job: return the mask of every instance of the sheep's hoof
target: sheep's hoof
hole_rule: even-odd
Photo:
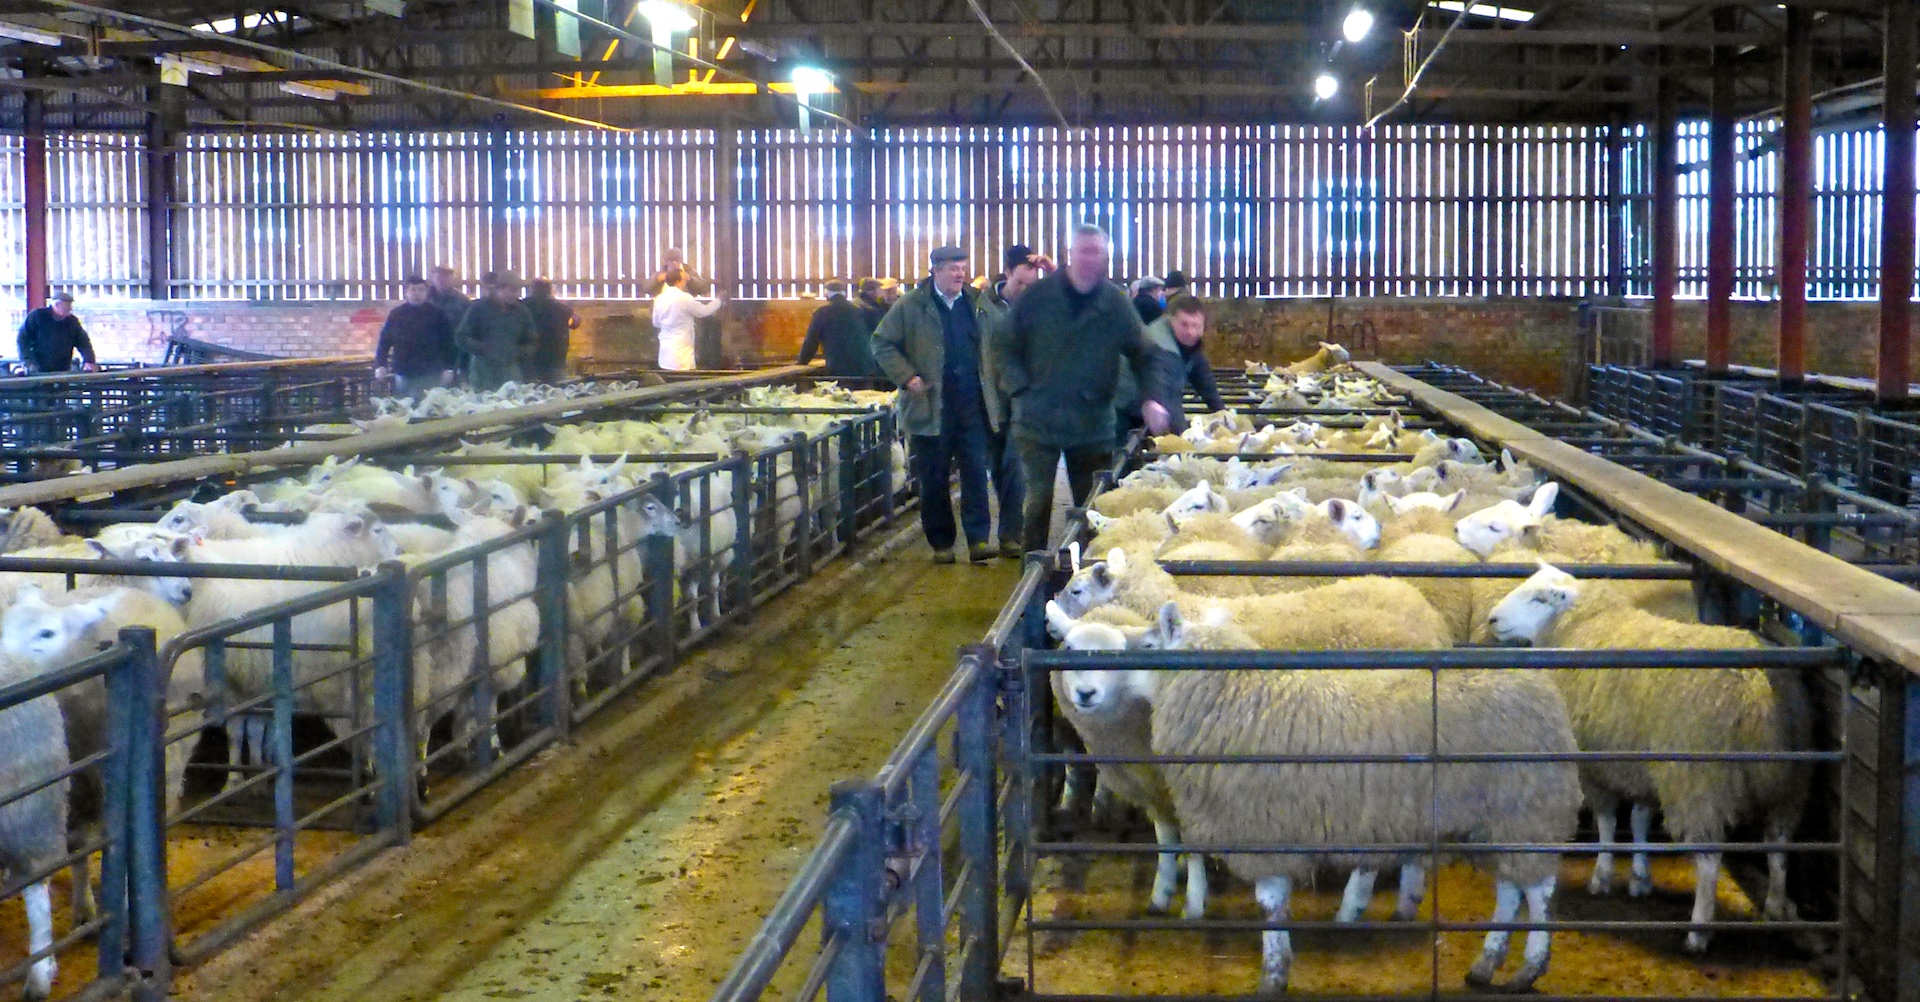
[[[1490,987],[1492,991],[1515,994],[1532,992],[1535,982],[1546,972],[1548,965],[1548,958],[1543,956],[1536,961],[1530,961],[1523,966],[1510,981],[1503,985]]]
[[[1288,966],[1285,962],[1263,967],[1257,994],[1263,996],[1284,996],[1287,992],[1289,976]]]
[[[1709,934],[1705,932],[1689,932],[1685,941],[1685,948],[1689,953],[1697,955],[1704,954],[1708,948]]]
[[[1392,913],[1389,920],[1399,922],[1412,922],[1418,918],[1419,907],[1418,903],[1399,905]]]
[[[1770,897],[1763,904],[1762,915],[1763,921],[1797,921],[1799,917],[1797,909],[1791,901],[1783,897],[1778,898]]]
[[[1500,965],[1500,958],[1483,953],[1465,975],[1465,982],[1470,986],[1491,991],[1494,987],[1494,977]]]
[[[1604,875],[1596,871],[1589,880],[1587,889],[1589,894],[1595,896],[1608,896],[1613,888],[1613,882],[1610,874]]]
[[[1146,908],[1146,913],[1149,915],[1159,916],[1168,914],[1170,907],[1170,901],[1164,900],[1150,899]]]
[[[1630,880],[1628,890],[1629,896],[1636,898],[1646,897],[1652,894],[1653,887],[1650,875],[1634,874]]]
[[[1190,905],[1183,909],[1181,916],[1182,920],[1195,921],[1200,920],[1205,918],[1205,911],[1204,907],[1194,907]]]

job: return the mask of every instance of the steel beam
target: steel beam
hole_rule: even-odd
[[[24,300],[28,310],[44,305],[50,292],[48,266],[48,161],[45,122],[45,101],[42,95],[29,91],[23,104],[23,175],[25,283]]]
[[[1888,0],[1885,13],[1884,192],[1882,199],[1880,313],[1876,393],[1880,402],[1903,403],[1909,396],[1909,351],[1915,259],[1915,47],[1916,0]]]
[[[174,167],[176,157],[167,89],[163,84],[149,89],[153,102],[158,108],[148,114],[146,147],[144,151],[148,285],[148,295],[151,300],[163,301],[171,298],[171,230],[174,195]]]
[[[1733,292],[1736,239],[1735,144],[1735,76],[1733,62],[1736,52],[1730,47],[1715,47],[1708,146],[1708,241],[1705,362],[1708,377],[1725,377],[1731,354],[1731,301]],[[1723,6],[1714,12],[1715,28],[1730,32],[1736,23],[1736,10]]]
[[[729,297],[739,295],[739,234],[738,189],[741,168],[737,124],[730,120],[723,120],[716,132],[715,156],[716,184],[715,228],[713,233],[715,259],[713,281],[715,294],[725,293]]]
[[[1663,77],[1657,86],[1657,105],[1653,137],[1654,165],[1652,219],[1652,283],[1653,287],[1652,326],[1649,363],[1656,368],[1672,368],[1675,364],[1674,331],[1674,301],[1677,288],[1677,191],[1678,187],[1677,84]]]
[[[1777,275],[1780,299],[1777,338],[1777,371],[1780,385],[1794,388],[1805,380],[1805,333],[1807,310],[1807,258],[1810,204],[1812,197],[1811,68],[1811,30],[1813,13],[1798,5],[1788,9],[1784,77],[1783,154],[1780,169],[1780,193],[1776,202],[1778,218]]]
[[[508,150],[509,134],[504,122],[496,120],[490,132],[486,156],[486,163],[490,181],[488,203],[489,271],[502,272],[508,268],[509,246],[509,233],[512,211],[509,195],[511,168]]]

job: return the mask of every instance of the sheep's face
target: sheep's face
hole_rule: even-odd
[[[1232,516],[1230,520],[1265,545],[1277,546],[1288,530],[1298,519],[1291,493],[1263,501]]]
[[[1368,471],[1362,475],[1359,482],[1358,499],[1362,507],[1371,507],[1386,499],[1397,491],[1406,480],[1400,474],[1391,469],[1383,467]]]
[[[1318,423],[1298,421],[1281,430],[1282,435],[1296,445],[1303,446],[1313,445],[1317,443],[1322,428]]]
[[[1462,546],[1484,559],[1499,545],[1538,525],[1540,521],[1526,507],[1513,500],[1503,500],[1497,504],[1464,517],[1456,523],[1455,532],[1456,539]]]
[[[1057,697],[1076,711],[1085,714],[1098,714],[1115,710],[1124,696],[1126,672],[1112,669],[1076,669],[1057,672],[1054,677],[1054,686]],[[1127,649],[1127,638],[1121,630],[1106,623],[1076,623],[1067,626],[1062,643],[1063,649],[1078,651],[1118,651]],[[1054,623],[1054,617],[1050,614],[1050,624]]]
[[[1347,349],[1336,343],[1320,342],[1319,347],[1322,352],[1326,353],[1330,362],[1336,364],[1345,364],[1350,362],[1350,354]]]
[[[513,510],[527,503],[515,488],[501,480],[493,479],[477,485],[483,493],[484,500],[495,510]]]
[[[1077,617],[1082,616],[1092,609],[1112,602],[1117,591],[1118,581],[1116,573],[1107,561],[1098,561],[1075,572],[1055,599],[1068,616]]]
[[[1471,440],[1464,438],[1452,438],[1446,440],[1446,449],[1447,457],[1463,463],[1479,463],[1483,462],[1477,446]]]
[[[48,605],[37,588],[29,587],[21,591],[15,603],[0,619],[0,650],[11,656],[28,660],[42,667],[55,667],[55,662],[82,640],[87,631],[107,616],[109,602],[105,597],[91,602],[59,607]]]
[[[1451,494],[1443,496],[1432,492],[1418,492],[1401,497],[1389,496],[1387,500],[1390,509],[1396,515],[1403,515],[1424,509],[1428,509],[1446,513],[1456,509],[1464,497],[1464,490],[1457,490]]]
[[[122,541],[87,540],[88,549],[99,559],[139,561],[161,563],[182,563],[187,561],[192,547],[197,544],[198,536],[169,534],[148,536]],[[193,593],[192,579],[181,577],[148,577],[138,579],[139,586],[174,605],[183,607],[191,601]]]
[[[1225,497],[1213,491],[1210,482],[1203,481],[1177,498],[1163,512],[1175,527],[1179,526],[1197,515],[1209,513],[1226,513],[1230,508]]]
[[[471,508],[479,498],[479,492],[476,486],[468,479],[436,474],[427,474],[421,478],[422,485],[429,493],[437,509],[443,512]]]
[[[160,528],[176,533],[185,534],[202,525],[206,506],[197,502],[183,501],[178,503],[157,523]]]
[[[1249,490],[1278,483],[1293,464],[1289,463],[1281,463],[1263,467],[1255,467],[1244,464],[1237,457],[1228,463],[1224,485],[1227,490]]]
[[[1580,593],[1580,584],[1571,575],[1543,563],[1541,569],[1495,606],[1488,616],[1489,632],[1496,641],[1507,643],[1523,641],[1537,645],[1550,631],[1555,620],[1573,606]]]
[[[638,499],[634,506],[640,521],[642,534],[649,536],[671,536],[677,534],[682,527],[681,520],[675,511],[657,496],[647,494]]]
[[[1381,527],[1378,520],[1356,503],[1340,499],[1331,499],[1321,505],[1320,510],[1331,521],[1361,550],[1371,550],[1378,546],[1381,534]]]
[[[374,522],[368,525],[368,532],[377,545],[380,559],[387,560],[399,558],[402,552],[402,547],[399,540],[390,530],[386,523]]]

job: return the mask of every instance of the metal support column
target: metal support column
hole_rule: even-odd
[[[25,90],[23,94],[23,200],[24,204],[25,308],[30,310],[45,304],[50,293],[48,262],[49,237],[48,218],[48,162],[45,125],[45,95],[37,90]]]
[[[1777,261],[1779,292],[1779,310],[1777,340],[1777,368],[1780,385],[1793,388],[1805,382],[1805,329],[1807,313],[1807,255],[1810,205],[1812,197],[1811,80],[1811,10],[1795,4],[1787,9],[1787,46],[1785,55],[1783,145],[1779,184]]]
[[[1626,296],[1625,173],[1623,166],[1625,158],[1624,125],[1616,121],[1606,132],[1606,196],[1607,204],[1606,293],[1609,297],[1620,298]]]
[[[146,133],[144,191],[145,196],[148,278],[148,297],[156,302],[171,299],[172,269],[171,249],[172,207],[175,197],[175,162],[173,122],[174,94],[179,88],[156,86],[149,89],[150,98],[158,110],[148,114]]]
[[[1670,76],[1661,76],[1657,86],[1657,105],[1653,142],[1654,149],[1652,278],[1653,290],[1651,342],[1649,348],[1649,364],[1655,368],[1672,368],[1675,363],[1674,336],[1674,301],[1677,288],[1677,192],[1678,186],[1677,85]]]
[[[872,240],[874,205],[874,188],[872,166],[874,144],[872,130],[863,128],[854,131],[851,146],[850,185],[850,217],[852,244],[850,267],[854,277],[872,276],[874,272],[874,264]],[[987,267],[983,261],[979,267]]]
[[[490,130],[487,151],[487,168],[490,181],[488,225],[489,244],[488,267],[490,271],[501,272],[509,269],[509,231],[512,209],[510,196],[511,172],[509,148],[509,135],[504,122],[497,119]]]
[[[1735,50],[1729,45],[1714,48],[1710,109],[1708,189],[1708,241],[1705,361],[1708,376],[1726,376],[1731,355],[1731,300],[1733,292],[1736,238],[1735,147]],[[1738,20],[1734,9],[1724,7],[1713,12],[1716,31],[1733,32]]]
[[[1885,7],[1884,90],[1885,195],[1882,199],[1880,317],[1876,381],[1879,401],[1901,403],[1909,396],[1909,351],[1915,259],[1915,47],[1916,0],[1888,0]]]
[[[717,131],[715,147],[716,199],[713,284],[715,294],[740,295],[738,268],[739,254],[739,226],[738,199],[741,168],[737,126],[728,120]]]

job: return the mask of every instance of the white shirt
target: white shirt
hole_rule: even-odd
[[[652,319],[658,333],[660,368],[671,370],[692,370],[695,366],[695,321],[699,318],[710,316],[723,304],[718,300],[699,301],[679,287],[667,286],[653,299]]]
[[[942,292],[935,286],[934,292],[942,301],[947,309],[952,309],[954,305],[961,297],[963,291],[957,291],[950,296]]]

